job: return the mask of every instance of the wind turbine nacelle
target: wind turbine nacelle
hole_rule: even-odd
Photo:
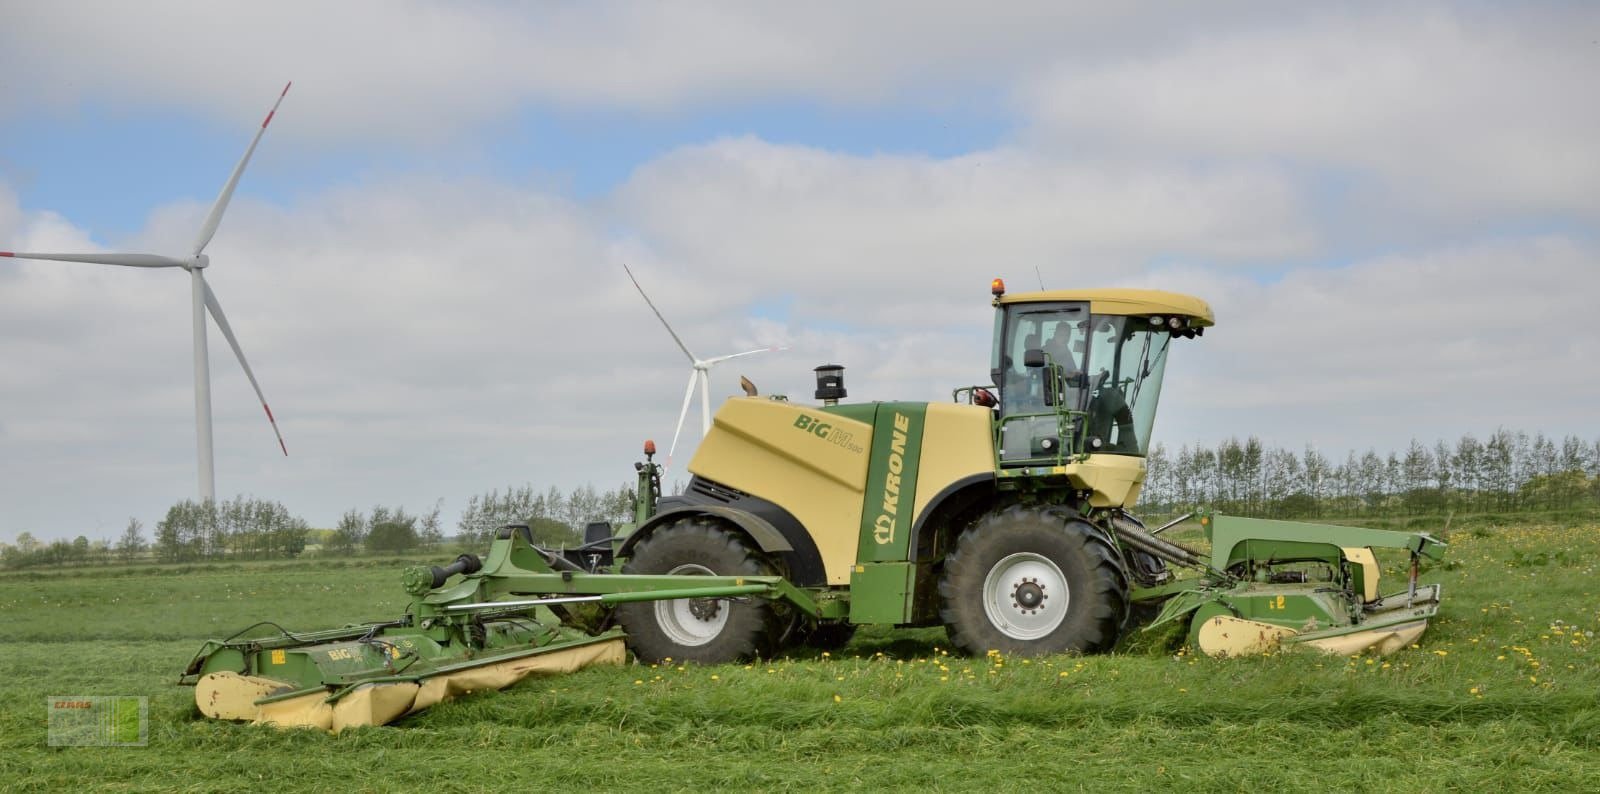
[[[204,254],[197,254],[189,259],[188,269],[203,269],[209,266],[210,261],[208,255]]]

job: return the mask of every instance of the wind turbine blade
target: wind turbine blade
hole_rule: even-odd
[[[625,270],[636,288],[649,306],[680,348],[686,355],[692,364],[696,362],[696,358],[676,334],[642,288],[628,266],[624,263]]]
[[[669,450],[666,466],[670,466],[675,448],[691,402],[698,375],[700,374],[700,370],[691,370],[690,376],[686,390],[685,397],[680,410],[680,414]]]
[[[287,456],[286,446],[267,402],[217,299],[214,293],[207,283],[204,295],[206,305],[222,333],[234,352],[257,395],[260,400],[284,455]]]
[[[211,240],[220,224],[221,218],[229,203],[236,186],[258,143],[293,82],[287,84],[269,112],[266,116],[257,132],[216,199],[193,247],[192,254],[199,255]]]
[[[0,251],[0,257],[88,263],[152,268],[171,267],[185,267],[189,263],[175,258],[157,255],[128,253],[70,254],[18,252]]]
[[[776,352],[786,350],[786,347],[771,347],[731,354],[704,360],[703,363],[708,366],[735,358],[759,353],[770,352]]]

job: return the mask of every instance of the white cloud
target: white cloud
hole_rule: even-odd
[[[1122,280],[1152,258],[1174,254],[1250,263],[1302,256],[1315,249],[1315,235],[1290,182],[1262,169],[1165,169],[1109,162],[1054,158],[1016,149],[989,150],[948,159],[885,156],[857,157],[741,137],[681,150],[642,167],[618,195],[619,212],[664,253],[705,279],[741,296],[761,296],[764,285],[805,299],[809,316],[833,322],[901,324],[946,316],[958,306],[926,303],[942,296],[982,295],[992,274],[1032,275],[1036,265],[1055,286],[1105,284]]]
[[[1358,193],[1357,200],[1379,204],[1379,214],[1402,210],[1413,216],[1518,212],[1562,212],[1593,218],[1600,214],[1600,198],[1591,187],[1600,177],[1600,152],[1593,144],[1600,120],[1587,75],[1600,71],[1600,47],[1594,47],[1595,7],[1567,5],[1556,15],[1549,6],[1483,9],[1405,6],[1361,13],[1318,10],[1291,24],[1244,24],[1234,31],[1197,33],[1170,50],[1125,53],[1099,61],[1067,60],[1018,93],[1022,109],[1037,119],[1031,142],[1045,146],[1063,142],[1179,160],[1222,157],[1256,161],[1283,160],[1315,168],[1346,169],[1378,183]]]
[[[857,107],[914,96],[919,104],[944,105],[956,96],[989,93],[991,81],[1038,68],[1065,51],[1099,51],[1110,41],[1151,37],[1149,18],[1225,24],[1244,3],[1214,4],[1203,10],[1167,3],[1020,2],[986,6],[908,2],[783,5],[693,1],[656,4],[604,2],[526,7],[494,2],[427,3],[416,0],[357,0],[333,4],[290,1],[250,6],[197,2],[22,4],[7,9],[8,24],[0,32],[0,66],[20,98],[65,109],[87,96],[132,108],[172,104],[237,120],[257,117],[265,97],[285,79],[296,79],[296,130],[284,136],[392,141],[430,141],[511,113],[530,100],[580,108],[626,108],[668,113],[712,102],[798,98]]]
[[[1219,323],[1173,369],[1191,380],[1189,395],[1168,394],[1159,433],[1178,442],[1257,434],[1293,447],[1312,439],[1329,448],[1401,448],[1412,436],[1427,442],[1471,432],[1481,435],[1501,426],[1533,432],[1590,434],[1595,428],[1592,406],[1600,402],[1600,382],[1592,363],[1600,358],[1600,345],[1590,328],[1592,296],[1600,291],[1600,249],[1591,242],[1551,237],[1450,245],[1418,253],[1387,255],[1341,267],[1295,269],[1268,285],[1198,269],[1152,273],[1144,282],[1209,296]]]

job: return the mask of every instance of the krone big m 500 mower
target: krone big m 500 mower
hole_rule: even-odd
[[[998,279],[992,289],[996,316],[989,384],[955,389],[950,403],[897,402],[846,403],[842,367],[817,367],[817,406],[754,395],[726,400],[690,464],[691,481],[679,496],[659,496],[660,467],[649,457],[637,466],[639,485],[634,521],[622,528],[593,523],[578,549],[541,549],[520,524],[501,529],[484,558],[464,554],[448,567],[407,569],[402,584],[414,598],[405,615],[392,621],[297,634],[271,624],[206,644],[184,672],[202,712],[213,717],[332,729],[387,722],[459,693],[505,686],[527,675],[624,661],[624,641],[637,659],[720,663],[773,653],[788,644],[841,645],[858,625],[945,626],[954,645],[969,653],[1039,654],[1106,651],[1146,613],[1159,623],[1186,618],[1192,644],[1222,656],[1293,644],[1341,653],[1393,650],[1414,641],[1438,607],[1439,588],[1417,583],[1419,557],[1438,557],[1443,545],[1425,534],[1199,515],[1211,543],[1210,554],[1171,541],[1127,512],[1137,500],[1169,352],[1214,324],[1211,309],[1199,298],[1131,288],[1007,294]],[[1404,549],[1412,556],[1406,589],[1385,595],[1378,588],[1379,548]]]

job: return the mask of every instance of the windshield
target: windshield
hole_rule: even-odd
[[[1147,318],[1089,314],[1087,304],[1056,302],[1006,305],[997,321],[996,343],[991,373],[999,392],[1000,457],[1002,462],[1040,461],[1079,451],[1144,456],[1147,451],[1171,336],[1162,326],[1152,326]],[[1025,365],[1029,349],[1043,354],[1044,366]]]
[[[1084,430],[1085,451],[1144,456],[1147,452],[1172,336],[1164,327],[1152,327],[1144,317],[1095,316],[1090,344],[1089,400]]]

